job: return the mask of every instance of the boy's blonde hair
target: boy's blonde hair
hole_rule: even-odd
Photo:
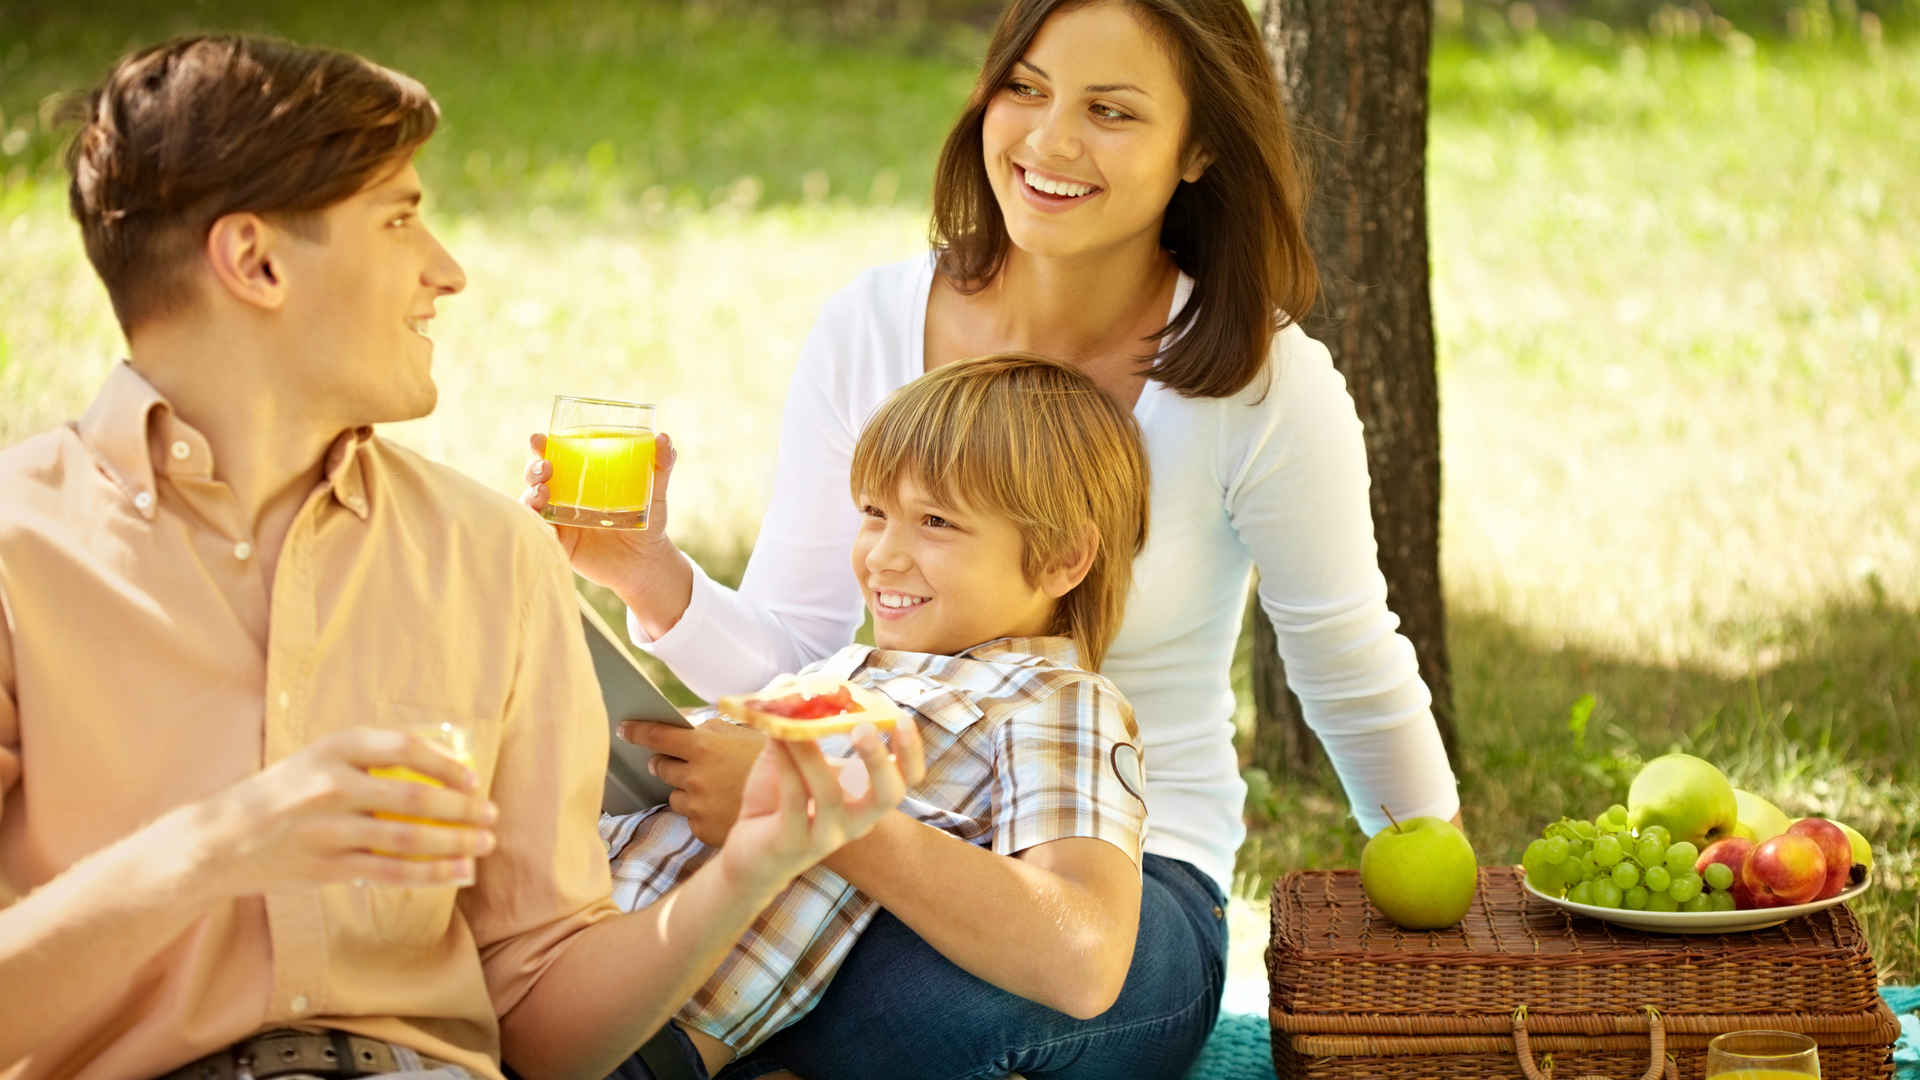
[[[1097,671],[1120,625],[1131,580],[1132,561],[1144,544],[1148,522],[1148,466],[1135,419],[1076,368],[1030,353],[1008,351],[944,365],[897,390],[869,420],[854,451],[850,478],[853,497],[896,491],[903,479],[912,479],[936,501],[1002,514],[1011,519],[1023,537],[1023,569],[1029,581],[1072,556],[1091,528],[1097,549],[1086,577],[1058,601],[1051,632],[1073,638],[1085,668]]]

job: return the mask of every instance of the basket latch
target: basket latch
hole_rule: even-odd
[[[1677,1070],[1672,1060],[1666,1056],[1664,1027],[1658,1010],[1652,1006],[1645,1006],[1649,1017],[1650,1063],[1641,1080],[1677,1080]],[[1512,1032],[1515,1049],[1523,1075],[1528,1080],[1550,1080],[1551,1065],[1544,1074],[1535,1063],[1525,1022],[1526,1006],[1522,1005],[1514,1010]],[[1596,1074],[1587,1074],[1573,1080],[1609,1080]]]

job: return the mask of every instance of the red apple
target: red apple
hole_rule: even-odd
[[[1847,887],[1853,862],[1852,843],[1838,824],[1823,818],[1802,818],[1791,824],[1785,832],[1807,836],[1814,840],[1821,849],[1827,869],[1826,878],[1815,898],[1822,899],[1836,895]]]
[[[1827,878],[1826,859],[1819,844],[1807,835],[1789,831],[1758,845],[1744,864],[1741,880],[1751,890],[1758,907],[1785,906],[1807,902],[1817,897]]]
[[[1737,909],[1748,909],[1757,906],[1751,892],[1742,882],[1742,871],[1747,860],[1757,845],[1751,840],[1743,837],[1728,837],[1713,842],[1700,852],[1693,869],[1704,878],[1707,868],[1714,863],[1723,863],[1733,874],[1733,882],[1727,891],[1732,895]]]

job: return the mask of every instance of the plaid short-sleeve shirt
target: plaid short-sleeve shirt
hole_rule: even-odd
[[[1146,822],[1141,744],[1131,709],[1109,680],[1078,667],[1073,643],[1062,637],[1002,638],[951,656],[851,646],[807,668],[871,687],[911,713],[926,742],[927,776],[903,801],[902,811],[969,842],[1008,856],[1053,840],[1086,836],[1112,843],[1139,865]],[[878,906],[831,870],[816,865],[769,904],[678,1018],[744,1053],[810,1011]],[[652,904],[717,851],[696,840],[684,818],[663,806],[637,815],[602,817],[601,830],[611,853],[615,901],[629,910]],[[822,741],[830,756],[852,752],[843,736]]]

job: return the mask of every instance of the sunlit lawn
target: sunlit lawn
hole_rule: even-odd
[[[1920,705],[1920,216],[1910,192],[1920,164],[1920,42],[1728,49],[1714,44],[1585,49],[1534,38],[1481,53],[1445,43],[1436,57],[1430,183],[1446,470],[1444,547],[1467,817],[1483,860],[1510,860],[1545,819],[1616,802],[1639,759],[1678,746],[1703,754],[1792,813],[1832,813],[1863,829],[1881,849],[1875,890],[1858,904],[1886,978],[1920,982],[1920,745],[1913,728]],[[437,321],[440,412],[392,434],[512,492],[525,444],[559,390],[653,399],[681,448],[672,529],[720,573],[737,572],[765,501],[778,406],[798,347],[822,298],[869,263],[912,255],[924,241],[927,178],[938,141],[972,75],[965,32],[836,44],[657,4],[574,3],[535,18],[510,5],[472,2],[408,9],[349,4],[268,23],[237,5],[203,5],[184,14],[1,17],[0,65],[0,444],[75,413],[121,347],[45,163],[56,144],[35,119],[43,94],[90,79],[122,44],[197,22],[262,26],[362,49],[427,81],[447,115],[421,166],[440,204],[435,219],[472,281]],[[1256,836],[1242,856],[1250,904],[1236,913],[1236,979],[1257,980],[1262,884],[1287,867],[1352,865],[1359,844],[1324,777],[1280,779],[1252,805]],[[1597,704],[1583,732],[1569,727],[1569,708],[1590,693]]]

